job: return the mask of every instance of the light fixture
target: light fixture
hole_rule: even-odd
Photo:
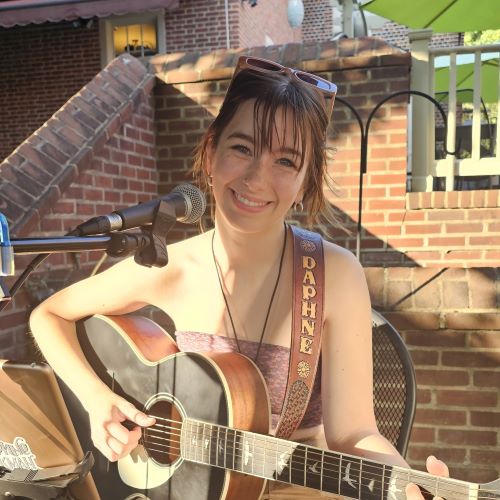
[[[302,0],[288,0],[287,14],[289,25],[294,28],[301,26],[304,18],[304,6]]]

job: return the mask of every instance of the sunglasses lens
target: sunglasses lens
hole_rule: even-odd
[[[282,70],[281,66],[270,61],[263,60],[250,57],[246,59],[246,62],[249,66],[257,68],[261,70],[267,71],[278,72]]]
[[[315,86],[320,89],[329,91],[333,89],[330,83],[314,76],[314,75],[307,73],[301,72],[297,72],[296,74],[298,78],[304,82]]]
[[[318,80],[317,83],[318,88],[325,90],[332,90],[330,85],[328,83],[321,80]]]

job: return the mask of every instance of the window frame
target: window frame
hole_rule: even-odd
[[[103,68],[112,61],[115,56],[114,53],[113,30],[115,26],[139,24],[146,24],[154,22],[156,26],[158,54],[166,54],[165,9],[141,13],[133,13],[99,19],[100,41],[101,67]],[[146,58],[152,56],[143,56]]]

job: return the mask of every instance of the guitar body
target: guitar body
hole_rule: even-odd
[[[158,418],[153,431],[146,430],[139,446],[128,457],[111,464],[92,444],[87,413],[73,395],[63,386],[63,393],[84,450],[92,450],[96,461],[92,473],[102,500],[112,500],[148,498],[152,500],[167,499],[177,500],[258,499],[265,485],[265,479],[227,470],[223,466],[213,467],[183,459],[180,450],[201,437],[186,430],[181,431],[182,424],[187,418],[264,434],[268,433],[270,416],[268,394],[261,374],[249,359],[236,353],[182,353],[178,351],[173,340],[153,322],[141,317],[114,317],[94,316],[78,324],[78,338],[87,359],[99,377],[115,392],[134,404],[137,408]],[[218,453],[206,444],[206,449],[198,447],[199,453]]]

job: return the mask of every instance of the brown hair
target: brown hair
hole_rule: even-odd
[[[312,87],[282,73],[268,74],[245,69],[232,80],[218,115],[204,134],[196,150],[193,169],[193,175],[202,190],[211,194],[205,169],[209,147],[216,147],[223,131],[234,116],[242,102],[255,99],[254,110],[254,135],[259,149],[266,147],[271,149],[276,113],[279,108],[284,107],[291,112],[291,122],[294,146],[299,146],[302,153],[300,168],[304,166],[306,146],[310,147],[310,161],[305,179],[303,203],[307,211],[307,224],[311,226],[319,221],[320,216],[333,224],[338,224],[332,208],[324,196],[323,188],[324,182],[334,192],[332,181],[327,172],[326,157],[326,133],[329,121],[323,95]]]

